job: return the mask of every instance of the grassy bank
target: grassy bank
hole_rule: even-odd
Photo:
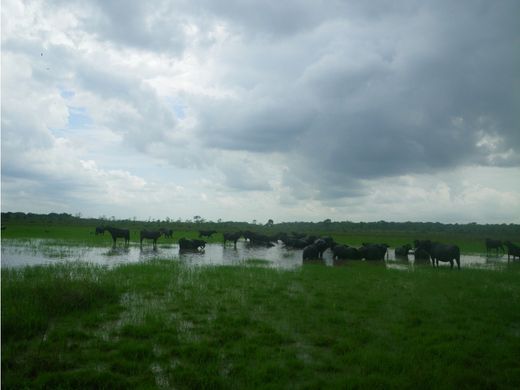
[[[375,264],[353,262],[338,268],[310,265],[294,271],[281,271],[262,267],[263,261],[253,261],[241,267],[216,267],[188,268],[177,262],[157,261],[148,263],[128,265],[109,270],[97,267],[72,265],[2,271],[2,388],[47,387],[131,388],[135,387],[182,388],[335,388],[348,386],[398,388],[520,388],[520,263],[510,264],[504,271],[466,270],[459,272],[422,266],[411,272],[392,271]]]

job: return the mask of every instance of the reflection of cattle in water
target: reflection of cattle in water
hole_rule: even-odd
[[[153,248],[156,249],[157,247],[157,239],[164,233],[160,231],[158,231],[141,230],[140,233],[140,245],[142,249],[143,241],[145,239],[149,239],[153,240]]]
[[[499,248],[504,254],[504,248],[501,240],[498,240],[486,238],[485,242],[486,246],[486,254],[489,255],[490,250],[494,250],[496,255],[497,257],[498,255]]]
[[[95,235],[103,234],[104,236],[105,228],[103,227],[99,227],[99,226],[95,228]]]
[[[200,249],[204,249],[206,244],[205,240],[191,239],[182,238],[178,240],[179,246],[179,250],[182,251],[197,251]]]
[[[227,241],[231,241],[235,244],[234,245],[236,249],[236,244],[242,235],[242,233],[240,232],[235,232],[231,233],[223,233],[223,235],[224,245],[225,245]]]
[[[508,261],[510,260],[510,256],[513,256],[513,260],[514,262],[516,256],[517,257],[520,259],[520,247],[514,244],[509,241],[505,241],[504,244],[508,249]]]
[[[164,228],[160,228],[159,231],[165,238],[173,238],[173,230],[171,229]]]
[[[109,231],[112,237],[113,243],[113,247],[114,245],[115,247],[117,238],[123,238],[125,242],[125,246],[129,244],[130,235],[130,231],[127,229],[122,229],[110,227],[106,227],[105,230]]]
[[[199,233],[199,237],[206,237],[210,238],[213,234],[218,233],[214,230],[200,230]]]

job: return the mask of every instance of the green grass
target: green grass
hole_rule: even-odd
[[[464,388],[520,388],[520,263],[511,263],[504,271],[434,269],[430,267],[417,267],[414,272],[393,271],[376,264],[354,262],[338,268],[310,265],[289,272],[258,266],[190,268],[174,261],[155,261],[108,269],[90,266],[66,265],[58,267],[42,267],[2,271],[2,388],[224,388]],[[248,265],[263,265],[262,261],[254,260]]]

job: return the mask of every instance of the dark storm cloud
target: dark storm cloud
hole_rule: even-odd
[[[263,58],[254,57],[254,62],[241,61],[258,72],[250,82],[252,91],[261,86],[266,93],[259,98],[249,92],[239,92],[241,99],[218,100],[214,105],[195,105],[201,117],[200,136],[214,147],[233,150],[290,152],[299,157],[297,165],[289,160],[289,176],[296,176],[319,189],[320,196],[343,197],[362,192],[361,180],[415,173],[430,173],[466,165],[520,165],[520,119],[518,109],[520,99],[519,2],[433,2],[414,7],[403,1],[404,6],[365,8],[358,3],[345,7],[355,11],[302,20],[302,28],[289,27],[285,37],[274,36],[268,45],[262,42]],[[287,47],[296,52],[308,51],[307,58],[296,57],[293,63],[280,52],[280,47]],[[248,37],[267,26],[252,22]],[[231,75],[222,81],[232,87],[234,81]],[[269,97],[274,104],[262,104]],[[244,12],[245,19],[249,21],[252,16]],[[269,74],[261,73],[267,67]]]

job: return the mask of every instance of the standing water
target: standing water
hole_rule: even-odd
[[[236,265],[243,264],[252,259],[258,259],[265,260],[267,265],[275,268],[290,269],[302,266],[302,250],[286,249],[283,245],[279,244],[269,247],[250,246],[246,241],[239,241],[235,249],[233,245],[213,244],[207,244],[204,251],[179,253],[179,248],[177,244],[159,245],[156,251],[149,245],[145,245],[142,250],[138,245],[133,244],[126,247],[120,245],[113,248],[70,245],[64,242],[45,239],[19,240],[11,239],[3,239],[1,249],[1,268],[33,265],[54,264],[58,262],[71,261],[87,262],[111,267],[123,264],[142,262],[154,259],[168,259],[183,262],[190,265]],[[495,257],[489,257],[478,255],[461,255],[461,267],[473,267],[498,268],[507,263],[507,256]],[[390,248],[385,263],[388,268],[396,269],[409,270],[420,264],[429,265],[425,261],[415,263],[413,254],[401,259],[396,259],[394,250]],[[322,261],[311,263],[322,263],[328,266],[345,265],[350,261],[333,261],[331,250],[327,250]],[[440,263],[440,266],[449,267],[449,263]]]

